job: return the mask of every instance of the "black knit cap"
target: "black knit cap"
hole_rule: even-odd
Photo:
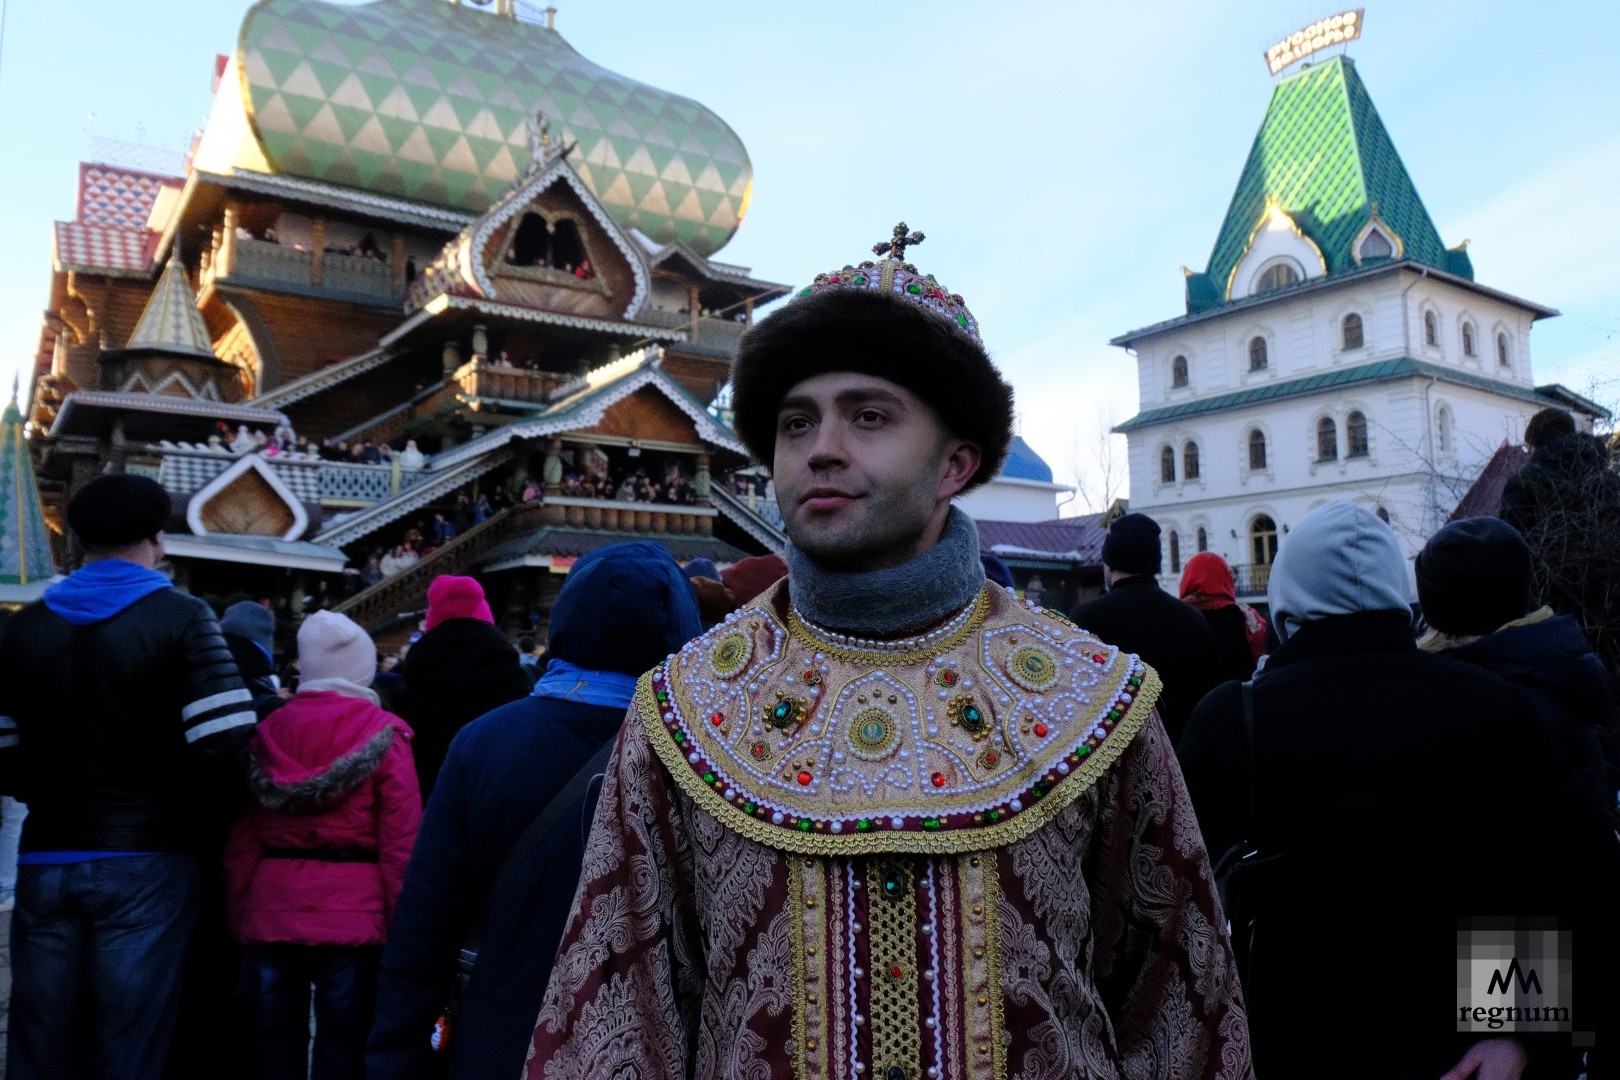
[[[1157,522],[1143,513],[1129,513],[1118,518],[1109,527],[1102,549],[1102,561],[1109,569],[1134,574],[1150,574],[1159,572],[1162,564],[1160,540],[1161,530]]]
[[[1509,622],[1521,618],[1535,606],[1534,559],[1530,548],[1519,532],[1496,517],[1473,517],[1450,523],[1437,532],[1418,555],[1415,564],[1417,590],[1424,617],[1434,629],[1456,636],[1490,634]]]
[[[153,479],[131,474],[107,474],[95,478],[73,495],[66,509],[69,527],[84,545],[100,548],[122,547],[153,536],[163,531],[171,513],[171,500],[166,490]]]

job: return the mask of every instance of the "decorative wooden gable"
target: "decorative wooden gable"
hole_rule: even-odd
[[[271,537],[287,540],[298,540],[309,527],[308,513],[297,497],[260,456],[250,454],[243,457],[196,492],[190,500],[186,515],[188,524],[194,534],[221,534]]]
[[[630,438],[643,441],[702,446],[705,442],[692,419],[678,407],[663,390],[655,385],[646,385],[605,409],[598,423],[584,430],[601,435]]]

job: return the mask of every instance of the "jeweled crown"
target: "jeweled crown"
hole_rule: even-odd
[[[799,291],[797,298],[803,298],[830,289],[872,289],[920,304],[943,317],[982,348],[983,344],[976,321],[960,294],[949,293],[932,275],[922,274],[914,265],[904,260],[907,249],[926,240],[923,233],[911,230],[903,221],[895,226],[890,240],[874,245],[873,253],[885,257],[880,261],[865,260],[854,266],[847,265],[838,271],[818,274],[810,285]]]

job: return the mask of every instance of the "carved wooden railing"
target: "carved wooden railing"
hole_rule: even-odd
[[[579,381],[577,377],[559,372],[536,371],[496,365],[486,360],[475,360],[462,365],[454,374],[453,378],[463,393],[470,397],[491,398],[540,404],[553,400],[558,390]]]
[[[381,625],[394,616],[425,606],[427,590],[433,578],[443,574],[459,574],[497,544],[521,529],[539,525],[539,502],[528,502],[499,512],[428,554],[406,569],[366,589],[335,606],[333,610],[346,615],[368,630]]]

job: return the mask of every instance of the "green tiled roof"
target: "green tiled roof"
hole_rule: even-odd
[[[15,585],[43,581],[53,576],[52,554],[39,498],[35,475],[14,390],[12,399],[0,416],[0,583]]]
[[[357,6],[318,0],[259,0],[244,20],[237,57],[250,124],[273,170],[482,214],[529,166],[528,121],[540,110],[550,119],[552,136],[578,143],[570,163],[621,227],[636,227],[659,244],[680,241],[706,257],[720,248],[739,226],[750,195],[752,168],[741,140],[717,115],[697,102],[610,72],[581,56],[555,30],[442,0],[378,0]]]
[[[1555,400],[1537,390],[1436,364],[1401,357],[1248,388],[1207,398],[1142,411],[1114,428],[1115,432],[1126,432],[1165,423],[1318,393],[1325,390],[1418,377],[1433,377],[1440,381],[1518,398],[1540,406],[1558,404]]]
[[[1403,257],[1471,279],[1473,270],[1464,253],[1447,251],[1356,69],[1347,57],[1334,57],[1279,81],[1254,142],[1205,271],[1187,276],[1187,302],[1190,313],[1223,303],[1229,279],[1271,201],[1280,207],[1321,250],[1330,275],[1356,268],[1351,245],[1376,211],[1404,244]]]

